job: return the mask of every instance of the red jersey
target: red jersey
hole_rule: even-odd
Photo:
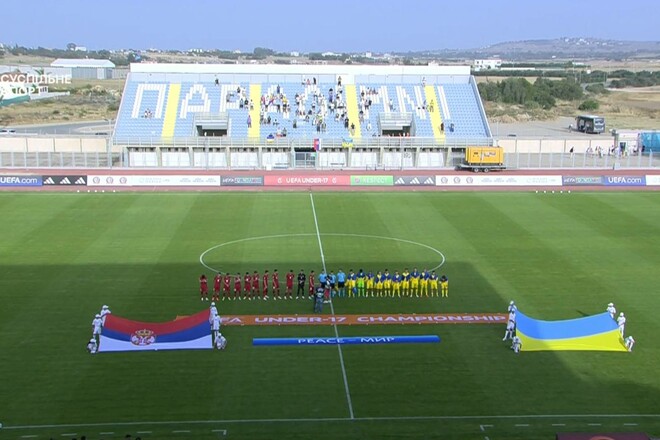
[[[267,290],[268,286],[269,275],[265,273],[263,276],[263,286],[265,290],[266,288]]]
[[[286,282],[287,288],[292,289],[293,287],[294,277],[294,273],[289,272],[286,276]]]
[[[241,279],[240,275],[236,275],[234,278],[234,288],[235,292],[239,292],[241,289]]]
[[[309,286],[309,292],[313,292],[312,293],[315,291],[314,284],[315,282],[315,278],[314,274],[310,274],[308,278]]]
[[[220,283],[221,277],[218,273],[214,278],[214,289],[217,293],[220,289]]]
[[[231,276],[229,275],[225,275],[223,281],[224,287],[223,291],[228,292],[230,289]]]
[[[273,285],[275,288],[279,288],[280,283],[279,280],[279,274],[278,272],[274,272],[273,275]]]
[[[259,278],[258,274],[254,274],[252,277],[252,285],[254,289],[258,289],[259,287]]]
[[[248,274],[247,273],[244,277],[244,289],[247,290],[245,291],[250,290],[251,282],[251,276]]]
[[[206,278],[201,278],[201,276],[199,280],[200,284],[200,292],[205,293],[209,292],[208,291],[208,282]]]

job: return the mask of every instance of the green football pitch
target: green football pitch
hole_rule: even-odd
[[[53,438],[124,439],[126,434],[145,439],[380,439],[384,438],[549,439],[557,432],[576,431],[603,432],[642,431],[660,436],[659,322],[660,228],[660,192],[541,194],[522,192],[324,193],[210,193],[1,194],[0,265],[0,408],[0,439]],[[566,319],[601,313],[611,300],[628,318],[626,331],[638,341],[634,352],[524,352],[516,356],[503,341],[504,325],[232,326],[222,330],[230,343],[226,351],[173,351],[88,354],[85,350],[94,314],[107,303],[115,315],[142,321],[165,321],[209,307],[199,300],[197,277],[211,272],[199,262],[204,251],[205,265],[233,273],[267,269],[285,271],[332,269],[397,270],[438,266],[450,279],[449,298],[399,298],[335,299],[334,313],[503,313],[512,298],[524,313],[539,319]],[[252,337],[335,336],[439,334],[440,344],[252,347]],[[310,314],[312,301],[227,301],[219,303],[220,314]]]

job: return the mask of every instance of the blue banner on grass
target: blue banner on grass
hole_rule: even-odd
[[[297,345],[329,345],[368,344],[386,344],[409,343],[440,343],[440,337],[436,335],[418,335],[416,336],[369,336],[341,337],[337,338],[329,337],[307,338],[253,338],[253,346]]]

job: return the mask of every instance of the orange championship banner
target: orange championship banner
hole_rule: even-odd
[[[424,324],[490,324],[505,323],[508,315],[491,313],[461,314],[434,314],[362,314],[340,315],[321,315],[317,314],[303,315],[226,315],[222,316],[222,325],[237,326],[311,325],[372,325],[395,324],[403,325]]]

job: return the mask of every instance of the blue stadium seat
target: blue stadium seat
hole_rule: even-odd
[[[215,84],[213,80],[201,81],[195,74],[178,74],[176,79],[146,80],[142,77],[134,78],[129,74],[115,128],[115,140],[138,139],[142,140],[166,137],[196,137],[195,114],[227,112],[229,120],[228,136],[237,139],[248,138],[247,118],[250,112],[247,104],[240,109],[237,88],[242,88],[248,99],[252,98],[258,116],[261,103],[261,96],[251,96],[249,78],[240,82]],[[319,133],[312,120],[318,106],[313,111],[311,121],[296,115],[295,95],[299,94],[304,97],[306,113],[312,108],[314,91],[318,91],[324,98],[327,105],[330,88],[336,93],[336,85],[329,83],[306,85],[299,82],[281,83],[259,83],[262,95],[274,94],[280,86],[280,92],[285,94],[290,104],[291,111],[288,116],[277,112],[276,102],[268,106],[266,116],[270,115],[273,122],[277,120],[279,124],[262,124],[258,132],[261,139],[285,128],[290,138],[311,139],[315,138],[340,139],[352,136],[341,120],[336,120],[329,111],[325,119],[326,129]],[[364,121],[360,126],[361,138],[371,137],[378,129],[379,115],[384,112],[411,113],[414,119],[416,137],[434,138],[434,132],[430,115],[425,107],[426,99],[425,88],[419,84],[407,84],[363,83],[356,85],[357,102],[359,107],[362,93],[372,100],[372,105],[364,114]],[[459,83],[435,84],[434,89],[439,102],[435,103],[445,124],[445,134],[448,140],[490,137],[488,126],[480,105],[480,99],[472,84],[467,82]],[[376,90],[377,94],[368,94],[368,90]],[[346,113],[357,114],[357,109],[351,111]],[[252,125],[258,123],[253,116]],[[366,129],[371,122],[371,131]],[[390,110],[390,99],[394,108]],[[455,130],[449,130],[452,123]],[[357,125],[359,121],[351,120]]]

